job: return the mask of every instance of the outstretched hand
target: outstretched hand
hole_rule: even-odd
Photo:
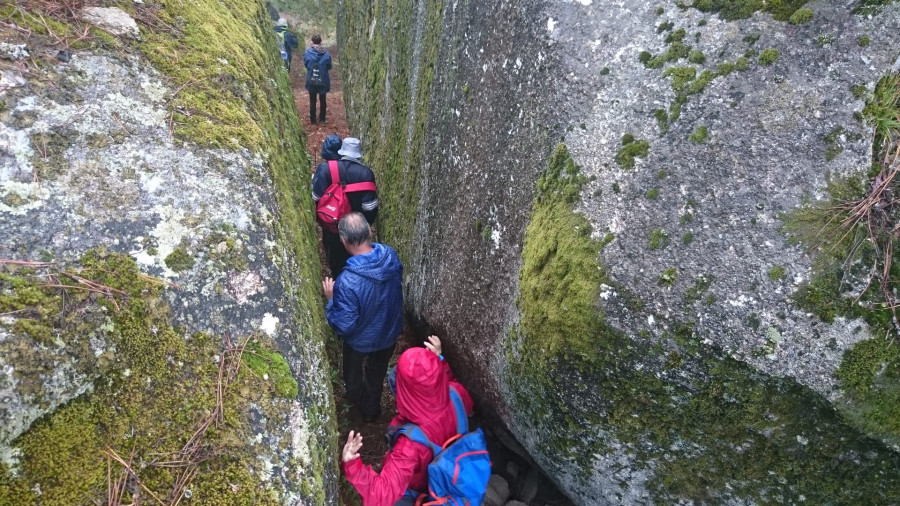
[[[322,283],[323,289],[326,299],[331,300],[333,297],[334,284],[334,280],[330,277],[326,277]]]
[[[435,335],[428,336],[428,341],[424,343],[425,347],[439,356],[442,354],[442,349],[441,342],[439,337]]]
[[[347,462],[359,458],[359,451],[363,445],[363,437],[362,435],[351,430],[348,435],[347,441],[343,448],[341,457],[343,462]]]

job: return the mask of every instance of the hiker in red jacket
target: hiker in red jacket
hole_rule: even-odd
[[[457,422],[449,391],[451,384],[459,394],[468,415],[472,413],[473,401],[463,386],[457,382],[448,365],[441,355],[441,344],[438,336],[429,336],[424,348],[410,348],[400,356],[396,371],[396,399],[398,414],[389,424],[389,430],[407,423],[414,423],[422,429],[431,441],[443,443],[456,434]],[[380,475],[369,466],[364,465],[359,457],[359,451],[363,444],[361,435],[351,430],[342,452],[343,469],[348,480],[361,495],[364,506],[412,505],[419,493],[427,493],[427,466],[433,460],[432,450],[401,435],[385,457]]]

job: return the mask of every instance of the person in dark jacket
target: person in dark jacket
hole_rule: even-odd
[[[456,381],[448,365],[441,355],[441,342],[437,336],[429,336],[424,348],[411,348],[403,352],[398,361],[396,372],[396,402],[398,414],[390,423],[390,427],[397,427],[407,423],[418,425],[430,440],[444,442],[456,434],[457,425],[455,412],[448,392],[451,386],[457,391],[468,416],[472,413],[473,403],[470,395],[463,386]],[[358,453],[364,443],[362,436],[351,430],[341,455],[343,470],[347,479],[361,496],[364,506],[413,505],[419,492],[427,492],[427,468],[433,457],[431,449],[410,439],[405,434],[399,436],[391,449],[385,456],[380,474],[363,463]]]
[[[330,90],[330,80],[329,71],[332,67],[332,59],[329,52],[321,45],[321,38],[318,34],[311,37],[312,45],[304,52],[304,64],[307,70],[306,75],[305,88],[309,93],[310,115],[310,124],[316,124],[316,102],[317,96],[320,104],[318,119],[319,123],[324,123],[326,119],[326,95]],[[321,77],[321,84],[317,85],[311,82],[311,76],[313,69],[318,69]]]
[[[340,148],[337,152],[341,158],[338,162],[338,170],[341,182],[347,184],[366,182],[375,183],[375,176],[371,169],[360,162],[362,156],[361,143],[357,138],[349,137],[344,139]],[[350,255],[343,246],[338,235],[323,229],[322,234],[322,241],[328,261],[332,277],[337,279],[343,270]],[[361,212],[370,225],[375,223],[378,213],[378,202],[377,192],[371,191],[362,191],[346,193],[352,211]],[[312,181],[312,199],[317,203],[332,183],[330,170],[327,161],[318,165]],[[323,158],[325,148],[323,143]]]
[[[380,401],[388,364],[403,325],[402,264],[393,249],[388,246],[371,242],[371,228],[362,213],[351,212],[343,217],[338,224],[340,239],[351,256],[343,273],[335,280],[327,276],[323,282],[323,289],[327,299],[326,318],[343,342],[343,370],[346,398],[360,409],[364,421],[375,421],[381,414]]]
[[[283,18],[279,18],[274,29],[280,47],[285,51],[286,55],[285,66],[290,69],[292,54],[292,50],[299,48],[299,41],[294,34],[287,30],[287,21]]]
[[[269,2],[265,2],[265,7],[273,22],[280,20],[280,14],[276,8]]]

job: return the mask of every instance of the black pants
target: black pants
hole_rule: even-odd
[[[343,369],[345,388],[345,395],[350,402],[357,406],[361,412],[364,420],[374,420],[381,415],[380,402],[388,364],[395,347],[395,343],[385,349],[367,353],[356,351],[344,341],[343,350]]]
[[[326,93],[309,92],[310,118],[311,124],[316,124],[316,102],[317,96],[320,104],[320,110],[318,118],[318,122],[324,122],[326,119]]]
[[[334,234],[324,230],[322,232],[322,242],[324,247],[332,278],[336,279],[343,270],[350,256],[343,245],[338,234]]]

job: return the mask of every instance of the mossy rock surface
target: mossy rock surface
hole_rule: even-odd
[[[217,453],[200,465],[191,490],[194,502],[209,504],[330,503],[337,495],[336,423],[323,343],[332,335],[324,321],[305,139],[264,5],[243,0],[182,2],[156,0],[122,6],[141,25],[141,40],[124,40],[100,32],[71,45],[73,59],[64,65],[52,57],[62,36],[70,41],[84,33],[82,23],[64,13],[39,11],[41,3],[0,8],[0,15],[30,32],[38,66],[5,96],[1,119],[17,156],[0,158],[0,230],[6,259],[53,262],[36,270],[44,278],[20,269],[0,272],[0,304],[14,313],[0,323],[4,365],[15,359],[10,378],[0,388],[22,406],[0,432],[3,456],[0,503],[31,503],[38,489],[45,504],[107,502],[107,446],[128,461],[133,449],[140,460],[136,472],[149,488],[166,500],[179,471],[151,463],[181,448],[216,406],[218,366],[227,345],[250,341],[269,369],[261,375],[241,364],[224,400],[222,416],[205,435]],[[107,294],[88,282],[99,282],[120,291]]]
[[[491,410],[577,504],[860,502],[891,503],[897,495],[897,454],[883,434],[876,438],[835,399],[844,393],[836,373],[846,352],[870,336],[868,323],[833,312],[828,325],[791,298],[811,268],[805,249],[790,245],[781,231],[781,212],[823,191],[824,181],[871,163],[871,145],[853,136],[869,130],[853,117],[863,106],[849,88],[864,83],[870,91],[897,56],[885,40],[897,42],[896,7],[889,4],[871,19],[853,15],[847,5],[815,3],[811,22],[793,26],[787,19],[807,2],[738,2],[732,14],[723,3],[682,2],[682,8],[638,2],[523,1],[511,6],[474,2],[436,5],[410,2],[345,2],[339,33],[346,44],[345,101],[380,182],[384,206],[379,237],[400,250],[407,274],[406,309],[418,331],[439,333],[446,342],[445,356],[482,406]],[[828,48],[809,43],[820,20],[834,21],[834,43]],[[850,134],[834,139],[844,150],[831,160],[825,160],[826,137],[839,124]],[[760,53],[770,47],[780,54],[769,68],[759,64]],[[701,145],[689,139],[696,126],[708,127]],[[663,231],[668,240],[650,249],[652,232]],[[882,387],[872,405],[882,406],[892,398]],[[878,44],[843,46],[865,34]],[[784,266],[783,278],[769,278],[769,267]],[[875,374],[872,382],[881,388],[891,376]],[[867,456],[851,464],[842,455]],[[420,98],[427,75],[430,90]]]

